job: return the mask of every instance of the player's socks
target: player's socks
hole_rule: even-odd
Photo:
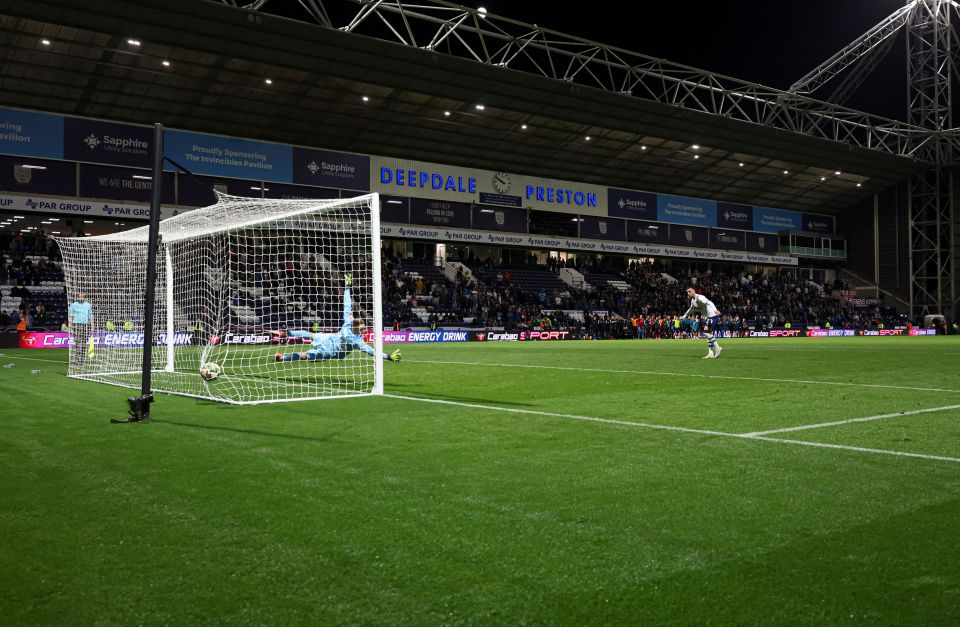
[[[715,344],[714,355],[715,358],[719,357],[722,350],[723,350],[721,346],[719,344]]]

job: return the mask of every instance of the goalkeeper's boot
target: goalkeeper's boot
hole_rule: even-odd
[[[716,345],[714,351],[714,358],[718,358],[723,349],[720,345]]]
[[[352,274],[346,273],[348,274],[344,274],[344,281],[345,287],[351,287],[353,282],[353,278]]]

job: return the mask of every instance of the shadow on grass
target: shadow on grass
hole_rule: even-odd
[[[264,431],[253,429],[244,429],[231,427],[207,425],[181,422],[163,419],[152,419],[151,422],[167,425],[196,429],[217,431],[235,433],[245,435],[262,436],[321,443],[331,441],[337,434],[336,432],[322,437],[316,437],[292,434],[277,433]]]

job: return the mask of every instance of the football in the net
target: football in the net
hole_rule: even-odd
[[[201,366],[199,373],[203,379],[209,381],[216,379],[221,375],[222,371],[220,366],[214,362],[207,362]]]

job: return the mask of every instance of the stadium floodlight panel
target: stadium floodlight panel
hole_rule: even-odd
[[[126,41],[130,45],[137,47],[141,45],[141,41],[136,39],[131,38]]]
[[[42,39],[41,42],[42,45],[47,46],[51,45],[51,41],[48,39]]]
[[[161,62],[164,67],[171,67],[171,62],[168,60],[164,60]]]
[[[136,179],[145,180],[152,180],[152,176],[140,175],[132,175],[132,178]]]
[[[43,170],[47,169],[46,166],[29,164],[22,164],[21,167],[28,169],[32,169]]]

